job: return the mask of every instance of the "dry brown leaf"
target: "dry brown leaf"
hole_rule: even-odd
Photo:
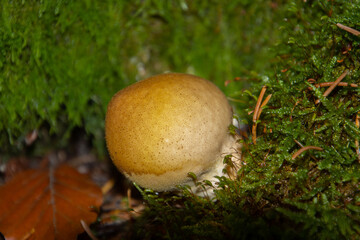
[[[65,165],[55,168],[51,167],[47,170],[28,170],[20,173],[6,184],[0,187],[0,232],[2,232],[7,240],[20,239],[76,239],[76,236],[83,231],[80,219],[89,225],[96,220],[97,215],[91,208],[101,206],[102,200],[102,196],[101,189],[86,176],[79,173],[74,169]]]

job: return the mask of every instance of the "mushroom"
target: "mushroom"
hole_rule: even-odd
[[[108,106],[105,122],[105,132],[107,147],[111,158],[116,167],[128,178],[144,188],[148,188],[158,191],[167,191],[174,190],[177,185],[191,184],[192,180],[187,173],[192,172],[197,175],[200,180],[207,179],[215,183],[215,176],[221,176],[224,168],[223,159],[226,154],[234,153],[239,146],[234,136],[228,132],[228,127],[232,122],[233,116],[232,109],[228,102],[226,97],[216,85],[202,78],[187,74],[175,73],[168,73],[154,76],[134,84],[116,93],[111,100]]]

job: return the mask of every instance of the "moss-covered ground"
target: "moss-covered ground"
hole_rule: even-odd
[[[181,195],[161,194],[141,189],[147,208],[144,214],[133,223],[129,236],[140,239],[360,239],[360,158],[359,154],[360,74],[360,1],[331,0],[283,1],[258,0],[212,1],[117,1],[113,0],[101,1],[12,1],[0,0],[0,127],[1,161],[6,161],[7,157],[26,153],[40,156],[50,148],[66,148],[74,129],[84,129],[99,157],[106,156],[103,131],[106,106],[112,95],[121,88],[151,75],[168,71],[192,73],[213,81],[226,93],[234,107],[242,125],[248,128],[247,136],[241,139],[243,165],[236,180],[220,177],[215,199],[200,198],[183,186]],[[30,146],[26,146],[27,133],[37,130],[38,140]],[[260,115],[253,117],[256,104],[268,100]],[[330,86],[337,80],[341,82],[330,91]],[[265,93],[262,100],[259,92]]]
[[[151,192],[143,192],[149,208],[140,225],[145,226],[141,232],[142,236],[161,237],[172,239],[344,239],[360,239],[360,181],[359,129],[360,93],[359,86],[360,32],[346,28],[360,29],[360,5],[358,1],[303,1],[286,4],[280,31],[281,39],[272,48],[276,56],[272,59],[271,66],[259,79],[252,82],[250,91],[241,91],[235,98],[246,102],[247,106],[243,111],[251,114],[243,118],[241,122],[249,127],[249,136],[242,139],[242,157],[243,165],[238,174],[238,178],[234,181],[225,177],[219,178],[215,199],[203,199],[196,196],[187,188],[183,189],[184,197],[172,196],[160,196]],[[260,116],[253,118],[256,102],[261,101],[260,92],[264,93],[263,102],[268,99]],[[328,82],[342,81],[330,92]]]

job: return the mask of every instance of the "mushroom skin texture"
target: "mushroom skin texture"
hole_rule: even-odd
[[[108,105],[105,122],[105,134],[108,151],[115,166],[128,178],[144,188],[148,188],[158,191],[167,191],[174,190],[177,185],[192,184],[192,180],[188,175],[189,171],[195,173],[199,179],[215,180],[214,175],[220,176],[224,167],[223,158],[226,153],[234,152],[233,147],[236,141],[234,137],[228,133],[228,127],[232,123],[233,115],[232,109],[228,102],[226,97],[218,87],[209,81],[189,74],[173,73],[167,73],[154,76],[129,86],[115,94]]]

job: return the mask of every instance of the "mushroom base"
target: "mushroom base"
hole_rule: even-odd
[[[241,168],[241,151],[240,153],[241,144],[237,142],[238,138],[230,135],[227,141],[223,146],[221,153],[222,152],[213,168],[197,177],[199,181],[208,180],[213,184],[214,188],[209,187],[205,190],[201,187],[192,186],[192,190],[196,195],[206,197],[214,197],[214,189],[216,189],[217,182],[219,181],[216,176],[220,177],[225,175],[231,179],[235,179],[237,175],[237,171]],[[233,166],[231,167],[223,163],[223,161],[226,155],[232,155],[231,159]],[[226,173],[224,173],[223,169],[226,169]]]

